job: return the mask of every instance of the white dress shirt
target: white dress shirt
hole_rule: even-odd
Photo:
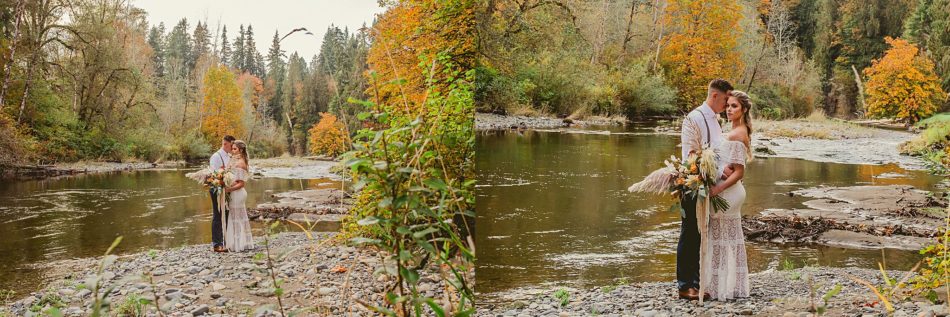
[[[212,155],[210,159],[210,167],[216,170],[225,168],[229,164],[230,154],[223,149],[220,149]]]
[[[681,140],[682,154],[681,159],[685,159],[690,151],[701,149],[703,145],[708,141],[711,149],[716,149],[722,141],[722,129],[717,118],[719,116],[704,102],[701,106],[690,112],[683,121],[681,131]],[[707,123],[709,130],[707,134]]]

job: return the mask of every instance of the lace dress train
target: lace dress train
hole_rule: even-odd
[[[707,274],[706,289],[712,299],[723,300],[749,296],[748,264],[741,218],[741,207],[746,197],[745,189],[741,180],[725,190],[719,195],[729,202],[729,209],[724,212],[711,212],[709,216],[708,233],[709,235],[706,256],[703,260],[704,268],[708,268]],[[727,141],[720,145],[720,170],[724,169],[726,165],[731,164],[745,165],[746,161],[745,143],[734,141]]]
[[[232,252],[240,252],[246,250],[253,249],[254,247],[250,225],[245,204],[247,196],[247,192],[243,187],[241,189],[231,192],[230,197],[229,210],[225,227],[225,245],[228,250]],[[240,168],[232,168],[236,180],[244,180],[246,185],[248,178],[248,173],[244,170]]]

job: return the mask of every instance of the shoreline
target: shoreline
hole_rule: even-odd
[[[822,117],[817,119],[813,118],[803,118],[778,121],[762,120],[753,123],[754,132],[751,146],[755,156],[761,158],[789,158],[830,163],[878,165],[895,164],[904,169],[911,170],[927,170],[927,163],[923,158],[901,154],[898,147],[901,143],[911,140],[916,134],[904,131],[872,127]],[[481,132],[500,131],[524,132],[529,130],[538,132],[604,135],[643,135],[647,134],[679,136],[679,126],[657,126],[650,132],[618,132],[583,129],[590,126],[616,125],[617,121],[593,121],[575,120],[570,124],[563,123],[561,119],[541,117],[506,116],[492,114],[476,113],[476,130]]]
[[[813,316],[809,309],[813,300],[818,306],[823,303],[821,297],[837,285],[842,285],[841,292],[830,298],[825,315],[830,316],[871,314],[875,316],[885,314],[885,309],[868,288],[852,280],[847,276],[852,275],[876,285],[883,283],[880,270],[866,269],[819,267],[807,267],[788,270],[771,269],[750,274],[750,297],[726,301],[706,301],[702,307],[697,302],[675,298],[675,282],[650,282],[610,285],[585,289],[575,289],[567,287],[550,287],[512,290],[486,295],[499,297],[493,302],[479,301],[477,316],[581,316],[598,315],[631,316],[699,316],[742,315],[795,317],[800,316]],[[934,304],[922,298],[914,298],[910,301],[894,303],[895,309],[893,316],[942,316],[947,314],[947,306]],[[560,299],[554,294],[559,290],[566,291],[567,305],[561,306],[563,295]],[[906,272],[888,271],[888,275],[893,278],[903,277]],[[817,288],[815,295],[810,294],[811,285]]]
[[[276,312],[277,302],[266,261],[256,258],[256,254],[265,252],[262,237],[255,236],[256,249],[238,253],[213,253],[206,244],[120,255],[113,265],[107,267],[100,279],[108,286],[114,286],[115,290],[107,296],[115,313],[117,308],[135,298],[154,299],[153,290],[159,295],[159,305],[171,315],[214,314],[256,314],[262,311]],[[302,232],[286,232],[272,236],[270,243],[276,277],[284,280],[282,300],[287,311],[310,308],[309,314],[338,315],[350,312],[355,316],[369,316],[374,314],[358,303],[357,299],[373,304],[383,304],[386,284],[392,276],[373,274],[383,266],[381,253],[371,249],[346,246],[333,241],[336,233],[314,232],[312,241]],[[17,296],[17,300],[4,304],[0,314],[7,312],[17,316],[29,316],[30,309],[44,311],[50,307],[57,307],[67,316],[85,316],[91,313],[89,306],[92,302],[91,287],[84,286],[85,281],[94,277],[102,257],[59,261],[42,264],[57,269],[52,278],[39,291]],[[434,267],[424,271],[420,283],[420,291],[439,301],[445,287]],[[154,277],[154,284],[141,277],[149,270]],[[144,307],[146,313],[155,313],[154,303]],[[279,258],[286,251],[286,258]]]
[[[616,120],[612,120],[608,118],[581,119],[577,120],[566,118],[556,118],[540,116],[522,116],[500,115],[488,113],[476,113],[475,118],[475,130],[480,131],[529,130],[592,126],[603,125],[622,125],[623,123]]]
[[[38,180],[82,175],[103,174],[132,171],[168,170],[197,168],[185,161],[170,161],[158,163],[144,162],[113,162],[91,161],[68,162],[48,165],[29,165],[5,167],[0,168],[0,180]],[[327,178],[335,180],[342,179],[332,170],[339,163],[332,158],[318,157],[306,157],[283,156],[279,157],[251,160],[251,172],[256,176],[292,179],[310,179]]]

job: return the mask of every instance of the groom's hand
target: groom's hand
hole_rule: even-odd
[[[724,169],[721,179],[725,180],[726,179],[734,172],[734,168],[730,165]]]

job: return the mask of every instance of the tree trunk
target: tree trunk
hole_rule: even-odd
[[[285,112],[285,115],[288,121],[289,131],[291,139],[291,143],[290,147],[291,153],[295,155],[296,149],[297,140],[294,134],[294,125],[291,117],[289,113]]]
[[[34,75],[33,69],[35,62],[37,52],[34,52],[28,64],[27,69],[27,78],[24,84],[24,88],[21,100],[18,114],[17,119],[17,124],[21,123],[21,121],[27,100],[29,97],[30,90]]]
[[[861,105],[862,106],[860,110],[862,114],[866,111],[867,108],[865,102],[864,90],[862,81],[859,73],[856,69],[854,65],[851,65],[851,70],[852,68],[854,74],[856,83],[858,90],[858,94]]]
[[[12,70],[12,64],[14,63],[15,53],[20,34],[20,27],[24,2],[22,1],[18,1],[15,10],[15,20],[13,36],[10,47],[10,51],[7,62],[4,68],[4,76],[2,84],[0,88],[0,107],[5,107],[5,96],[8,89]]]
[[[655,1],[654,22],[654,29],[658,21],[660,26],[659,29],[659,33],[657,37],[656,45],[656,49],[654,61],[652,70],[655,72],[657,67],[661,50],[661,46],[663,34],[664,23],[659,22],[659,12],[661,8],[657,7],[659,3],[659,0]]]

